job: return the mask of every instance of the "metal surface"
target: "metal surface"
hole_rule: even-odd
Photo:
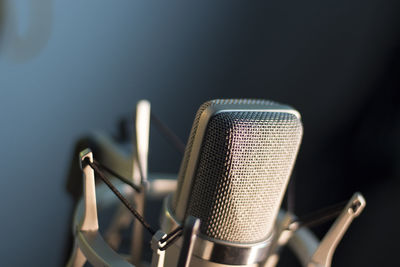
[[[84,204],[85,212],[81,224],[79,228],[83,231],[94,231],[98,230],[98,222],[96,202],[95,180],[94,173],[93,169],[88,165],[84,166],[82,164],[87,157],[93,163],[93,155],[90,149],[84,149],[80,154],[80,165],[83,172],[84,180],[84,190],[83,188],[84,196]]]
[[[75,248],[73,253],[67,265],[67,266],[72,267],[81,267],[87,260],[94,266],[115,266],[122,267],[133,266],[128,262],[121,256],[116,253],[103,239],[100,234],[98,230],[94,231],[82,231],[79,227],[79,223],[85,215],[84,199],[82,199],[78,204],[76,209],[73,223],[75,243]],[[100,198],[102,198],[102,194],[99,194]],[[106,189],[103,183],[103,189]],[[102,192],[106,192],[105,190],[101,190]]]
[[[75,239],[75,253],[73,253],[67,266],[75,267],[82,266],[86,261],[86,257],[80,249],[80,247],[84,247],[88,259],[98,258],[95,262],[99,261],[103,264],[98,266],[113,266],[117,267],[122,266],[133,266],[128,263],[124,257],[114,252],[110,252],[111,248],[106,242],[98,241],[100,239],[90,238],[86,235],[79,234],[79,226],[84,216],[84,199],[81,199],[77,205],[73,222],[73,226]],[[310,258],[318,245],[318,239],[306,228],[301,228],[294,233],[288,244],[304,267],[306,267]],[[120,203],[114,195],[106,186],[105,184],[101,184],[96,187],[97,196],[100,201],[98,203],[99,215],[103,209],[107,209]],[[153,182],[154,183],[159,183],[164,180],[169,180],[163,177],[168,177],[171,175],[164,175],[158,174],[154,176],[150,174],[149,179],[150,189]],[[156,192],[156,190],[150,193],[146,197],[159,199],[162,194],[166,194],[169,192]],[[124,189],[124,184],[118,180],[113,180],[113,184],[120,190]],[[210,262],[209,266],[215,267],[228,266]],[[200,261],[199,258],[193,254],[192,261],[196,264]],[[282,223],[282,216],[278,216],[277,227]],[[250,266],[255,267],[258,265],[252,264],[248,265],[236,265],[239,266]],[[168,250],[176,248],[175,243]],[[104,251],[108,251],[108,253],[103,254]],[[179,249],[175,251],[179,254]],[[173,189],[172,190],[168,193],[172,193]]]
[[[282,219],[280,219],[280,223],[276,225],[276,230],[273,238],[272,243],[268,257],[264,263],[260,264],[263,267],[275,267],[279,261],[281,249],[284,245],[285,246],[292,236],[294,232],[293,230],[289,228],[290,223],[294,220],[295,216],[288,212],[284,215],[279,216],[277,217]]]
[[[137,103],[136,109],[135,126],[134,133],[135,133],[133,142],[134,146],[134,150],[133,150],[137,160],[133,159],[134,161],[139,163],[139,168],[133,170],[133,178],[135,184],[141,184],[147,180],[148,164],[149,137],[150,131],[151,107],[150,102],[146,100],[142,100]]]
[[[247,265],[251,264],[258,263],[264,260],[267,255],[270,248],[272,236],[268,239],[261,242],[248,245],[235,244],[230,242],[222,242],[218,240],[209,240],[205,239],[201,234],[197,239],[194,247],[193,254],[202,259],[212,262],[230,265]]]
[[[137,103],[136,110],[135,126],[134,133],[133,147],[134,154],[132,160],[132,176],[134,184],[139,185],[141,189],[141,193],[134,194],[134,201],[137,212],[144,217],[147,181],[149,139],[150,127],[150,118],[151,114],[150,107],[150,103],[146,100],[142,100]],[[133,226],[131,245],[132,262],[137,265],[141,265],[143,245],[143,227],[135,219]]]
[[[341,214],[336,220],[320,243],[320,244],[312,256],[308,267],[330,267],[333,255],[336,248],[345,233],[353,220],[355,218],[362,212],[366,205],[366,201],[360,193],[355,193]]]
[[[231,264],[246,266],[265,260],[266,254],[267,256],[272,239],[272,235],[267,239],[257,243],[247,244],[242,244],[230,242],[226,242],[219,240],[214,240],[199,234],[196,240],[193,251],[193,256],[201,260],[221,264],[217,266],[225,266]],[[170,196],[165,199],[161,219],[162,229],[167,232],[177,227],[179,224],[173,215],[168,203],[172,200]],[[180,249],[182,240],[178,240],[175,245]]]
[[[80,248],[78,241],[76,239],[76,235],[75,238],[73,250],[69,260],[66,265],[68,267],[83,267],[86,262],[86,258],[81,249]]]
[[[154,198],[160,198],[160,199],[171,193],[176,191],[177,183],[176,179],[176,175],[156,174],[152,174],[153,179],[152,181],[148,183],[147,192],[147,194],[151,195],[153,199]],[[160,178],[155,178],[158,177]]]
[[[289,239],[288,244],[289,247],[293,252],[303,267],[307,267],[309,263],[311,257],[314,252],[319,245],[319,241],[317,237],[307,228],[301,228],[294,232],[292,237]],[[280,223],[278,220],[278,226]]]
[[[200,220],[192,216],[188,216],[185,222],[183,230],[183,236],[182,247],[179,255],[177,267],[189,267],[190,265],[191,260],[194,246],[197,235],[199,231],[200,224]]]
[[[279,247],[288,244],[304,267],[330,267],[331,260],[335,249],[353,219],[359,215],[365,206],[365,200],[358,192],[353,197],[320,244],[313,234],[306,228],[286,228],[291,216],[284,217],[281,212],[276,222],[276,235],[257,243],[246,244],[217,240],[201,234],[197,238],[198,223],[192,220],[185,228],[187,233],[167,250],[175,251],[175,255],[181,254],[179,259],[175,256],[174,265],[168,265],[164,252],[159,251],[160,239],[166,236],[161,230],[153,237],[152,248],[157,249],[153,256],[152,266],[174,266],[179,260],[179,265],[196,267],[205,265],[212,267],[225,267],[229,264],[250,267],[259,267],[258,263],[268,254],[270,248],[273,257],[279,255]],[[97,208],[104,209],[119,203],[111,191],[102,184],[97,187],[98,199],[102,200],[96,205],[96,190],[93,171],[89,166],[81,165],[84,176],[84,196],[79,202],[76,210],[73,223],[74,243],[74,249],[67,266],[83,266],[87,260],[94,266],[132,266],[125,257],[118,254],[103,239],[98,229]],[[146,158],[145,162],[138,160],[133,162],[141,162],[139,168],[132,167],[132,171],[145,170],[144,175],[134,176],[139,179],[142,189],[148,193],[142,197],[143,202],[145,196],[158,199],[174,191],[177,184],[176,180],[171,180],[170,175],[161,175],[152,176],[147,182],[147,149],[137,149],[136,154]],[[120,151],[116,150],[112,141],[101,138],[102,149],[114,151],[117,158],[122,158],[123,161],[111,159],[111,168],[121,164],[127,170],[129,155],[121,155]],[[171,210],[171,198],[166,199],[163,213],[164,213],[163,229],[171,229],[179,224]],[[93,156],[90,150],[83,150],[80,155],[81,163],[87,158],[93,162]],[[142,137],[141,146],[148,146],[148,131],[146,140],[146,134],[135,134]],[[119,189],[128,188],[119,181],[113,181]],[[131,189],[124,193],[134,198],[136,194]],[[133,254],[138,256],[136,260],[140,261],[142,254],[135,250]],[[280,109],[275,107],[271,112],[281,113],[285,108]],[[274,266],[279,258],[274,259],[270,260],[274,264],[265,266]],[[123,218],[119,217],[117,225],[122,225]],[[114,227],[114,234],[118,233],[118,227]],[[297,116],[295,111],[287,113]],[[216,114],[225,113],[219,110]],[[145,113],[149,114],[149,108]]]
[[[152,236],[151,247],[153,251],[152,258],[151,267],[164,267],[165,251],[160,250],[161,243],[160,240],[166,237],[166,234],[162,231],[157,231],[153,237]]]
[[[79,231],[76,237],[75,237],[79,244],[80,248],[87,259],[93,266],[105,266],[128,267],[134,267],[129,262],[120,255],[119,255],[112,249],[108,245],[104,240],[101,235],[98,231]]]
[[[228,113],[239,112],[257,113],[261,112],[280,113],[290,114],[300,120],[300,114],[295,110],[288,106],[275,103],[271,101],[246,99],[229,99],[227,100],[214,100],[204,103],[199,109],[196,115],[180,170],[178,176],[178,189],[173,198],[172,209],[178,220],[182,221],[187,212],[187,207],[192,190],[200,155],[200,151],[203,147],[203,142],[210,119],[215,115],[224,112]],[[191,214],[201,219],[203,227],[206,224],[205,219],[195,214]],[[279,206],[274,208],[277,214]],[[290,167],[288,171],[290,173],[291,169]],[[237,140],[238,144],[242,143]]]
[[[80,154],[80,165],[84,174],[84,194],[83,199],[79,203],[75,215],[73,227],[73,232],[75,239],[73,252],[67,266],[80,267],[88,260],[93,266],[120,266],[122,267],[133,266],[127,262],[113,250],[109,246],[103,239],[98,231],[98,223],[96,197],[96,192],[94,172],[92,168],[88,165],[83,165],[84,160],[88,158],[93,163],[93,155],[90,149],[85,149]]]
[[[101,163],[107,166],[112,166],[112,169],[117,170],[118,174],[130,179],[132,175],[132,154],[125,150],[115,143],[115,141],[108,135],[99,132],[95,132],[90,135],[90,139],[97,151],[97,159],[101,158]],[[129,227],[132,221],[132,216],[122,203],[118,205],[117,210],[114,215],[109,226],[105,232],[104,237],[107,242],[112,248],[116,250],[119,248],[121,241],[120,231]],[[130,186],[126,185],[119,190],[126,195],[131,195],[133,189]]]
[[[80,228],[85,218],[89,218],[90,210],[86,209],[86,198],[82,198],[77,205],[73,222],[73,231],[75,239],[74,245],[74,249],[67,266],[72,267],[82,267],[87,260],[94,266],[114,266],[118,267],[133,266],[123,256],[119,255],[112,249],[110,245],[105,242],[98,231],[95,227],[90,230],[84,231]],[[107,188],[105,184],[100,184],[97,188],[98,198],[102,200],[98,202],[100,211],[114,205],[119,204],[118,200],[111,191]],[[158,198],[163,194],[171,193],[174,189],[173,185],[170,189],[169,193],[164,190],[159,192],[155,189],[160,187],[164,181],[169,181],[166,183],[170,186],[172,182],[165,178],[172,175],[163,175],[159,174],[154,176],[161,178],[153,181],[159,186],[153,186],[154,190],[150,193],[148,195],[149,198]],[[115,180],[113,182],[119,190],[123,190],[125,186],[121,181]],[[152,175],[149,181],[151,188],[153,182]],[[96,207],[96,196],[94,195],[94,204]],[[95,186],[94,179],[92,185]],[[132,190],[130,194],[135,194]]]
[[[268,238],[271,233],[295,160],[302,135],[302,127],[298,112],[288,107],[273,102],[261,100],[216,100],[205,103],[205,108],[201,106],[198,122],[194,125],[188,147],[182,165],[187,170],[181,170],[178,185],[176,208],[172,207],[177,220],[181,221],[186,215],[191,215],[200,219],[202,223],[200,229],[201,234],[212,239],[242,244],[257,243]]]

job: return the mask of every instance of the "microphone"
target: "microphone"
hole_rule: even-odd
[[[299,112],[289,106],[266,100],[238,99],[208,101],[199,108],[194,121],[178,176],[178,186],[176,192],[165,199],[161,220],[162,230],[168,232],[182,224],[189,215],[200,219],[199,233],[194,245],[190,266],[208,266],[212,267],[237,265],[244,266],[255,266],[266,259],[273,239],[275,222],[293,167],[301,141],[303,130]],[[179,240],[166,249],[164,266],[176,266],[182,241]]]
[[[274,267],[278,263],[282,247],[288,246],[303,266],[319,266],[330,267],[334,251],[354,218],[358,217],[367,204],[361,193],[355,193],[350,200],[299,218],[289,211],[279,210],[300,145],[303,130],[299,113],[291,107],[270,101],[259,100],[233,99],[229,100],[213,100],[203,104],[196,115],[177,180],[166,174],[151,174],[147,180],[143,163],[147,157],[148,125],[137,123],[136,131],[147,134],[135,134],[135,143],[143,146],[145,153],[135,153],[130,156],[125,154],[115,142],[102,135],[93,135],[89,140],[95,144],[96,154],[101,161],[97,161],[88,147],[80,152],[79,160],[83,175],[83,195],[77,204],[73,221],[74,248],[66,266],[73,267],[83,266],[86,261],[95,266],[149,266],[141,249],[141,236],[135,233],[132,240],[134,244],[131,256],[135,261],[133,265],[127,259],[127,255],[117,254],[122,241],[121,230],[128,229],[133,215],[139,224],[152,235],[151,247],[153,251],[151,267],[175,266],[182,267],[227,267],[231,266],[254,267]],[[143,193],[150,199],[157,200],[166,196],[161,215],[161,230],[152,227],[138,210],[143,210],[144,201],[131,201]],[[104,212],[118,203],[125,208],[116,210],[104,240],[99,229],[97,207]],[[338,216],[323,239],[318,240],[307,227],[324,222]],[[149,108],[139,102],[136,114],[136,122],[150,117]],[[119,171],[131,172],[135,167],[140,175],[141,184],[137,184],[133,180],[120,175]],[[168,131],[164,131],[175,144],[177,139]],[[105,183],[95,184],[95,175]],[[165,129],[162,123],[157,124]],[[124,197],[122,191],[128,195]]]

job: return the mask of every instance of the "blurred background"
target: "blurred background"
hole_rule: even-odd
[[[0,257],[2,266],[62,266],[68,251],[66,247],[71,231],[71,213],[73,202],[66,189],[66,180],[76,141],[90,131],[115,132],[119,118],[131,115],[137,101],[144,98],[151,101],[153,111],[186,142],[196,110],[204,101],[215,98],[264,98],[290,104],[301,112],[304,125],[304,138],[294,172],[296,180],[296,214],[303,215],[328,205],[349,199],[355,190],[362,192],[367,200],[366,210],[352,225],[337,250],[332,266],[392,266],[400,233],[397,223],[399,219],[400,151],[400,0],[273,1],[142,1],[126,0],[108,1],[0,0],[0,211]],[[178,172],[181,156],[165,142],[159,133],[151,131],[150,172]],[[323,229],[315,229],[318,235],[323,237]]]

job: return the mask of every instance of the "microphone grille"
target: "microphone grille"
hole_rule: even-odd
[[[293,114],[282,112],[224,112],[214,116],[209,122],[203,143],[186,213],[199,218],[201,222],[201,233],[210,238],[239,243],[251,243],[263,240],[271,233],[286,187],[296,156],[302,134],[302,126],[297,117]]]
[[[227,105],[231,104],[236,105],[244,104],[253,105],[258,105],[271,106],[278,105],[277,103],[269,100],[257,99],[216,99],[205,102],[201,105],[198,110],[196,114],[186,146],[184,155],[179,172],[178,176],[178,180],[177,191],[179,193],[173,195],[172,204],[173,210],[177,205],[178,198],[180,193],[182,189],[183,181],[188,164],[193,145],[194,140],[196,135],[199,124],[200,118],[204,111],[211,106],[220,105]]]
[[[178,181],[176,193],[173,195],[172,204],[172,208],[174,212],[177,205],[179,194],[182,190],[184,176],[187,169],[191,151],[193,146],[193,144],[199,123],[200,118],[204,110],[205,110],[214,103],[212,102],[214,101],[208,101],[201,105],[196,114],[191,130],[185,149],[184,156],[179,170],[178,177]]]

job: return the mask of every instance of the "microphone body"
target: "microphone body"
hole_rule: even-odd
[[[275,222],[300,145],[303,129],[299,113],[291,107],[270,101],[260,100],[233,99],[229,100],[214,100],[204,103],[197,112],[188,141],[178,177],[178,188],[174,194],[165,199],[161,220],[162,229],[167,233],[182,223],[189,214],[200,219],[200,232],[195,242],[190,265],[196,267],[205,266],[212,267],[235,266],[255,266],[266,259],[273,235]],[[165,266],[176,266],[182,240],[178,240],[165,251]]]

